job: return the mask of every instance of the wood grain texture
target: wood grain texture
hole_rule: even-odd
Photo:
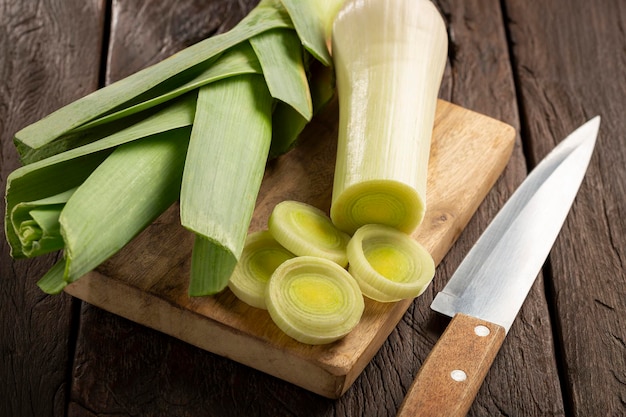
[[[21,2],[0,0],[0,188],[4,191],[8,174],[20,165],[12,141],[14,133],[28,124],[96,88],[99,71],[103,15],[101,2],[84,0]],[[71,364],[72,344],[67,341],[71,339],[73,318],[72,299],[66,296],[49,297],[39,291],[35,284],[53,263],[54,257],[48,256],[33,260],[12,260],[3,234],[0,244],[0,416],[63,416],[69,391],[67,376]],[[0,211],[4,217],[5,202],[3,197],[0,201]]]
[[[626,240],[626,136],[625,102],[626,84],[624,73],[626,61],[624,28],[626,24],[626,4],[620,1],[602,0],[593,3],[593,7],[582,1],[568,2],[567,9],[587,11],[583,13],[564,13],[563,6],[555,3],[539,5],[515,0],[505,2],[511,24],[510,29],[525,121],[523,129],[528,136],[532,163],[536,162],[567,134],[585,121],[599,113],[602,119],[596,150],[574,205],[549,258],[548,293],[552,301],[557,340],[555,349],[560,359],[569,416],[617,416],[626,414]]]
[[[534,284],[476,398],[469,411],[468,416],[564,416],[564,408],[559,383],[559,371],[553,348],[553,334],[548,306],[550,301],[546,298],[541,274]],[[519,133],[520,122],[516,96],[515,78],[512,71],[507,34],[507,18],[498,1],[473,0],[464,2],[450,1],[438,1],[441,9],[448,21],[451,46],[448,88],[443,90],[443,97],[469,108],[506,122],[516,127]],[[438,268],[439,278],[434,281],[433,294],[441,289],[500,208],[526,177],[527,167],[523,138],[520,134],[507,168],[455,245]],[[440,318],[426,309],[427,315],[416,320],[427,320],[433,323],[427,335],[423,358],[429,352],[443,329]],[[421,362],[417,361],[411,378],[417,373]],[[424,331],[418,331],[418,337],[423,337]]]
[[[397,417],[462,417],[466,416],[504,340],[506,333],[504,327],[462,314],[456,314],[423,363],[398,412]]]

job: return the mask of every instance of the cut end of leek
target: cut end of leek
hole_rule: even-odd
[[[309,344],[324,344],[333,342],[342,338],[350,332],[359,322],[364,310],[364,301],[357,283],[347,271],[331,261],[314,257],[304,256],[288,260],[278,267],[269,282],[266,294],[266,304],[271,318],[282,331],[299,342]]]
[[[260,231],[251,234],[247,237],[245,245],[238,263],[230,278],[228,286],[231,291],[242,301],[251,306],[262,309],[267,309],[265,302],[265,294],[267,285],[270,278],[276,269],[284,262],[294,257],[294,255],[279,244],[268,231]]]
[[[397,181],[385,180],[373,180],[357,183],[345,189],[332,204],[330,215],[335,226],[346,233],[352,234],[360,227],[369,224],[380,224],[390,226],[406,233],[412,233],[422,221],[425,211],[425,202],[417,191],[412,187]]]
[[[390,227],[379,225],[366,225],[357,230],[350,242],[347,249],[350,265],[349,271],[358,283],[363,294],[369,298],[382,302],[390,302],[416,297],[422,294],[434,277],[435,269],[434,261],[428,251],[408,235]]]
[[[196,235],[192,252],[190,280],[188,291],[189,297],[197,297],[217,294],[227,287],[229,278],[236,266],[237,260],[232,252],[215,241],[205,238],[200,235]]]
[[[269,219],[269,230],[275,239],[284,247],[296,255],[301,256],[313,256],[328,259],[343,267],[347,265],[348,261],[346,253],[346,246],[351,237],[336,228],[328,216],[321,210],[305,203],[294,201],[283,201],[275,206]]]

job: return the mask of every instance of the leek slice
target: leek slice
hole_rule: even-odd
[[[287,200],[276,205],[272,211],[268,222],[269,230],[276,240],[287,249],[298,256],[313,256],[330,260],[343,267],[347,266],[348,262],[346,249],[350,236],[335,227],[328,216],[321,210],[305,203]]]
[[[338,14],[333,26],[332,47],[336,73],[340,113],[337,156],[330,215],[337,227],[351,234],[360,226],[371,223],[387,224],[407,233],[414,231],[424,217],[426,198],[427,170],[437,97],[447,56],[447,33],[443,19],[430,0],[348,0]]]
[[[332,261],[314,257],[304,256],[287,260],[276,269],[268,284],[266,295],[267,309],[273,321],[284,333],[300,342],[308,344],[326,344],[340,339],[349,333],[359,322],[364,310],[364,300],[357,283],[347,271]]]
[[[244,248],[238,263],[229,280],[228,287],[239,299],[251,306],[262,309],[267,309],[265,301],[265,295],[268,282],[275,270],[284,262],[296,256],[279,244],[268,231],[264,230],[250,234],[247,238]]]
[[[225,288],[243,248],[266,164],[271,138],[271,115],[272,99],[261,75],[242,75],[228,78],[199,89],[197,107],[183,177],[180,212],[181,224],[196,234],[198,246],[194,248],[189,294],[195,296],[215,294]]]
[[[434,261],[428,251],[408,235],[388,226],[380,225],[365,225],[357,230],[348,244],[349,271],[359,284],[364,295],[377,301],[389,302],[416,297],[422,294],[434,277],[435,269]]]

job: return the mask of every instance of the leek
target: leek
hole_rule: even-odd
[[[373,223],[386,224],[408,233],[414,231],[424,217],[427,170],[437,97],[447,56],[447,33],[442,17],[430,0],[348,0],[339,12],[333,26],[332,48],[337,80],[337,92],[339,100],[339,137],[330,216],[338,228],[352,234],[362,225]]]
[[[63,107],[44,118],[24,128],[16,134],[17,149],[30,148],[37,149],[55,140],[74,129],[98,117],[126,106],[139,96],[147,94],[151,91],[164,89],[163,84],[180,74],[193,68],[198,65],[204,65],[234,46],[270,29],[283,27],[288,28],[292,27],[291,20],[279,0],[262,0],[241,22],[228,32],[212,37],[186,48],[166,59],[96,91]]]
[[[274,271],[284,262],[296,256],[279,244],[266,229],[258,232],[252,233],[247,237],[245,245],[239,261],[229,280],[228,287],[239,299],[251,306],[262,309],[266,309],[265,296],[267,285]]]
[[[324,344],[333,342],[342,338],[350,332],[359,322],[364,310],[364,299],[357,284],[347,271],[332,261],[320,258],[301,256],[286,261],[277,268],[269,281],[266,293],[266,303],[269,314],[276,325],[287,335],[300,342],[308,344]]]
[[[271,97],[263,78],[257,75],[243,75],[226,79],[200,89],[195,117],[183,176],[180,207],[181,224],[194,232],[200,237],[194,250],[189,294],[195,296],[213,294],[224,289],[242,251],[263,176],[271,139]]]
[[[273,237],[283,246],[296,255],[301,256],[311,256],[328,259],[343,267],[347,266],[348,262],[346,249],[350,236],[337,229],[325,213],[321,210],[305,203],[287,200],[276,205],[272,211],[268,223],[269,230]]]
[[[5,232],[14,257],[32,256],[58,249],[63,249],[63,259],[37,283],[45,292],[56,293],[120,249],[177,198],[181,200],[181,224],[195,234],[189,292],[193,296],[213,294],[224,289],[241,254],[267,159],[289,151],[307,122],[334,94],[331,63],[326,48],[333,7],[314,7],[312,2],[303,2],[296,10],[294,1],[262,0],[234,29],[185,49],[165,60],[81,98],[18,132],[15,137],[15,144],[24,166],[13,172],[7,180]],[[50,204],[50,200],[71,191],[72,195],[66,201]],[[95,218],[109,219],[110,227]],[[113,203],[118,195],[122,202]],[[308,15],[301,10],[315,11]]]
[[[189,133],[187,129],[179,129],[121,145],[107,157],[73,194],[68,201],[60,215],[61,233],[64,237],[65,245],[64,255],[66,262],[64,279],[68,282],[73,282],[97,266],[120,249],[164,211],[178,198]]]
[[[39,200],[19,203],[11,210],[10,223],[21,244],[23,254],[27,257],[32,257],[55,251],[63,248],[64,242],[60,232],[59,216],[66,203],[76,189],[71,189],[64,192],[45,198]]]
[[[312,116],[312,102],[309,90],[303,58],[303,53],[300,47],[300,40],[292,30],[280,29],[267,31],[249,40],[259,60],[266,83],[272,97],[287,104],[300,113],[305,119],[310,120]]]
[[[5,233],[11,248],[11,257],[20,258],[26,256],[18,235],[13,227],[9,227],[12,223],[10,216],[15,206],[21,203],[38,200],[68,191],[81,185],[117,146],[139,139],[177,129],[186,129],[192,124],[195,105],[192,95],[180,98],[175,103],[142,121],[98,141],[57,154],[37,162],[18,168],[9,175],[7,179]]]
[[[410,236],[389,226],[371,224],[363,226],[356,231],[348,245],[349,272],[356,279],[362,292],[367,297],[382,302],[389,302],[416,297],[422,294],[429,284],[434,276],[435,268],[434,262],[428,251]]]

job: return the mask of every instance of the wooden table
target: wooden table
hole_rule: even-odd
[[[470,416],[626,416],[626,133],[626,3],[620,0],[555,0],[535,3],[518,0],[437,0],[450,34],[449,60],[439,97],[513,125],[519,131],[512,157],[504,173],[441,264],[430,289],[412,305],[355,384],[338,400],[328,399],[104,311],[67,295],[45,296],[35,285],[37,280],[53,263],[57,255],[25,261],[12,261],[5,240],[0,242],[0,415],[16,417],[39,416],[394,416],[413,378],[448,321],[427,308],[435,293],[441,289],[481,232],[533,166],[575,127],[597,114],[602,116],[600,137],[584,183],[542,273],[530,293],[470,412]],[[128,75],[206,37],[228,30],[254,6],[254,0],[105,1],[65,0],[20,1],[0,0],[0,188],[4,189],[8,174],[19,165],[11,139],[17,130],[101,86]]]

